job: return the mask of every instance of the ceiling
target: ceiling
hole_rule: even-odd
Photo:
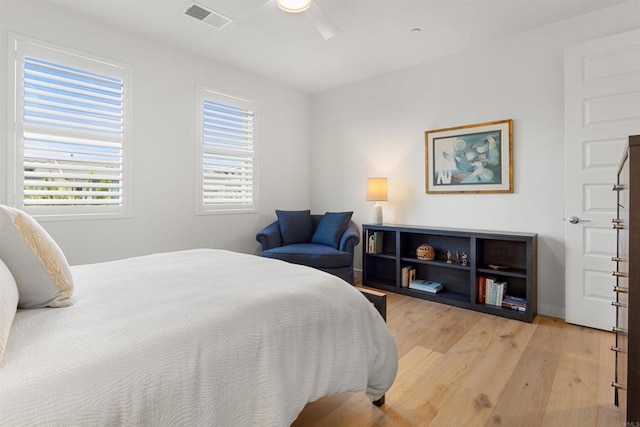
[[[479,47],[493,40],[617,4],[620,0],[315,0],[317,4],[330,16],[340,29],[340,33],[326,41],[316,29],[309,13],[288,14],[275,7],[272,0],[197,0],[198,4],[235,20],[221,30],[212,27],[183,14],[194,1],[186,0],[46,0],[90,18],[105,22],[155,40],[276,81],[305,92],[316,93],[376,75],[420,63],[452,53]]]

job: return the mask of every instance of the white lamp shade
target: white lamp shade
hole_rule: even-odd
[[[368,178],[367,189],[367,201],[387,201],[387,178]]]
[[[275,0],[279,8],[287,12],[293,13],[297,13],[302,12],[306,10],[311,6],[312,0]]]

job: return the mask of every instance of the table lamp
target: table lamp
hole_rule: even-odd
[[[375,201],[373,220],[373,224],[383,224],[383,215],[382,206],[379,202],[383,201],[387,201],[387,178],[368,178],[367,189],[367,201]]]

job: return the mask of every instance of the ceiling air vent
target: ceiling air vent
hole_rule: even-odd
[[[207,9],[200,5],[193,3],[185,12],[185,14],[191,17],[214,27],[218,29],[221,29],[232,22],[234,22],[231,19],[221,14],[211,10]]]

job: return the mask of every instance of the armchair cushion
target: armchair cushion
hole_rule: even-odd
[[[340,241],[350,222],[353,212],[326,212],[321,218],[311,239],[312,243],[320,244],[330,246],[339,249]]]
[[[290,211],[276,210],[276,214],[278,218],[279,227],[283,245],[288,245],[298,243],[306,243],[310,241],[313,233],[313,224],[310,212],[310,210],[300,211]]]
[[[326,245],[310,243],[299,243],[273,248],[262,252],[263,257],[273,258],[297,264],[312,266],[316,268],[338,268],[351,266],[352,262],[352,254],[334,248]]]

